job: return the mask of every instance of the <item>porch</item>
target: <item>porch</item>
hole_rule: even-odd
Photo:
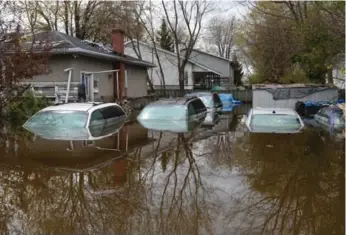
[[[213,87],[218,86],[222,87],[223,88],[228,89],[230,85],[229,78],[225,77],[219,77],[221,76],[212,72],[194,72],[192,73],[194,85],[194,90],[206,90],[210,91]]]

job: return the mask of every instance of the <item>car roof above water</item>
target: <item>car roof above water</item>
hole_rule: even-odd
[[[157,101],[150,104],[149,105],[149,106],[153,106],[170,105],[184,105],[189,101],[198,97],[192,96],[190,97],[172,98],[165,99],[161,99]]]
[[[185,97],[198,97],[207,96],[211,96],[215,93],[209,92],[191,92],[193,93],[186,94]]]
[[[87,102],[83,103],[71,103],[56,105],[50,106],[40,111],[79,111],[90,112],[95,110],[96,109],[117,105],[116,103],[111,103],[93,102]]]
[[[253,115],[260,114],[275,114],[292,115],[297,115],[297,114],[293,109],[285,108],[263,108],[257,107],[252,109],[252,113]]]

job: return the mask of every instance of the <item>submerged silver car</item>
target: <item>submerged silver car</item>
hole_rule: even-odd
[[[250,132],[271,133],[296,133],[300,131],[304,128],[304,124],[302,120],[298,114],[292,109],[284,108],[254,108],[250,110],[250,111],[246,121],[246,125]]]
[[[191,125],[191,122],[197,122],[195,123],[203,122],[207,114],[207,110],[203,103],[199,98],[195,97],[188,97],[190,98],[167,99],[163,99],[152,103],[146,106],[137,117],[138,121],[147,129],[177,132],[185,132],[195,125]]]
[[[22,126],[29,131],[45,139],[66,140],[96,140],[104,138],[114,134],[121,128],[126,118],[126,115],[123,109],[117,103],[70,103],[66,104],[51,106],[43,109],[34,115]]]
[[[343,130],[345,127],[345,117],[343,116],[343,112],[339,107],[335,106],[327,106],[329,107],[324,107],[320,109],[314,117],[316,122],[323,127],[329,129],[337,131]]]

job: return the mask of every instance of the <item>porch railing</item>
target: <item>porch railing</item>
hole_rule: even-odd
[[[37,97],[45,97],[49,100],[55,103],[61,103],[65,101],[66,94],[67,92],[67,82],[26,82],[28,83],[22,82],[23,85],[30,84],[32,93]],[[78,100],[78,86],[79,82],[71,82],[70,87],[69,95],[68,96],[68,100],[73,102]]]

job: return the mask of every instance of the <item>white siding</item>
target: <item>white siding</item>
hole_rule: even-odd
[[[193,71],[196,72],[208,72],[206,69],[202,68],[199,66],[193,65]]]
[[[127,92],[127,97],[139,97],[146,96],[147,94],[146,75],[147,77],[146,68],[131,66],[126,66],[127,80],[127,87],[128,85]]]
[[[274,100],[272,95],[270,92],[263,90],[255,90],[257,89],[253,90],[253,107],[260,107],[267,108],[265,107],[274,108],[290,108],[294,109],[297,101],[324,101],[337,100],[338,96],[338,92],[337,89],[330,89],[314,93],[302,98],[296,99]]]
[[[161,64],[164,73],[165,85],[174,85],[179,86],[179,80],[177,64],[177,60],[176,56],[165,52],[160,50],[158,52]],[[156,65],[158,67],[148,69],[149,76],[153,83],[153,85],[159,86],[163,84],[159,66],[155,54],[154,49],[150,48],[146,45],[140,44],[140,49],[143,60],[150,62]],[[125,45],[125,54],[138,58],[138,57],[133,49],[131,44]],[[188,63],[185,68],[185,71],[189,73],[189,78],[188,85],[193,85],[192,76],[192,64]],[[189,86],[185,87],[188,88]]]
[[[190,57],[191,60],[195,61],[200,64],[205,65],[205,66],[218,72],[221,73],[221,77],[232,77],[232,74],[230,66],[230,61],[210,55],[204,53],[196,52],[198,51],[193,51]]]

